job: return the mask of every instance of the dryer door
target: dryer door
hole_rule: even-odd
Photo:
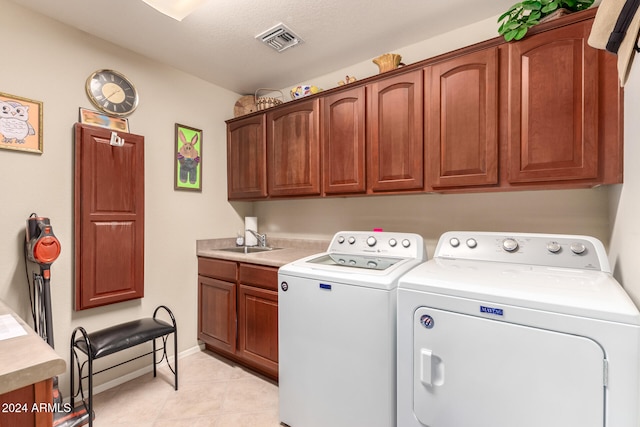
[[[497,427],[565,427],[569,426],[602,427],[604,423],[605,382],[603,349],[594,341],[588,338],[421,306],[414,312],[414,396],[413,407],[416,418],[425,426],[434,427],[486,426]]]

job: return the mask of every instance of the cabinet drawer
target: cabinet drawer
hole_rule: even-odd
[[[240,264],[239,278],[239,282],[243,284],[247,284],[271,290],[277,291],[278,275],[278,268],[247,264]]]
[[[199,257],[198,260],[198,274],[204,276],[235,282],[237,277],[237,265],[235,262],[209,258]]]

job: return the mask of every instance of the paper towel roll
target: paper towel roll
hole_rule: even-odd
[[[246,230],[252,230],[256,232],[258,231],[257,221],[257,217],[245,217],[245,241],[245,245],[250,246],[256,246],[258,243],[256,236]]]

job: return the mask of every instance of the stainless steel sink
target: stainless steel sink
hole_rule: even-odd
[[[249,254],[254,253],[258,253],[271,251],[281,249],[281,248],[266,247],[254,246],[241,246],[237,247],[223,248],[218,250],[229,252]]]

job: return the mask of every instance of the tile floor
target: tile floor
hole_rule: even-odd
[[[278,427],[278,389],[276,384],[207,351],[203,351],[179,359],[179,391],[173,390],[173,375],[163,362],[156,378],[150,373],[98,394],[94,396],[95,427],[117,427],[124,426],[149,427]]]

